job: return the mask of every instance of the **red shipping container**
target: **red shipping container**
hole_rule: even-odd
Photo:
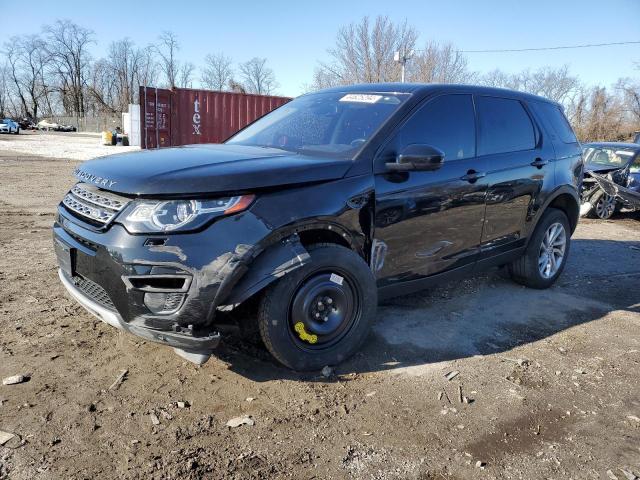
[[[250,123],[292,99],[284,97],[188,89],[161,89],[140,86],[141,120],[141,148],[154,148],[202,143],[220,143]]]

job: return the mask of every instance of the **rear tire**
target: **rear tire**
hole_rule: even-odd
[[[347,359],[362,345],[368,334],[377,309],[377,290],[375,278],[364,260],[354,252],[344,247],[333,244],[317,244],[308,248],[312,261],[283,277],[268,288],[261,300],[258,313],[258,323],[262,339],[269,352],[282,364],[294,370],[303,371],[318,370],[327,365],[336,365]]]
[[[563,211],[553,208],[548,208],[539,222],[528,244],[524,255],[510,264],[508,270],[511,277],[514,281],[531,288],[544,289],[553,285],[564,269],[570,248],[570,226],[566,215]]]

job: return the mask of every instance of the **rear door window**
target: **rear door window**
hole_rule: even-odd
[[[535,131],[529,115],[520,101],[511,99],[479,96],[476,100],[476,107],[479,119],[479,140],[478,151],[479,155],[486,155],[520,151],[535,149],[536,141]]]
[[[431,145],[445,152],[445,161],[457,160],[475,157],[475,121],[473,105],[471,95],[463,94],[442,95],[422,106],[400,129],[395,140],[392,145],[399,152],[408,145],[415,144]]]

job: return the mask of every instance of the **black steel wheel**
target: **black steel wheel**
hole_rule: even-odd
[[[326,365],[338,364],[353,354],[359,347],[367,336],[377,308],[377,291],[375,279],[367,265],[356,253],[344,247],[332,244],[319,244],[309,248],[311,262],[285,276],[267,289],[262,299],[258,315],[258,320],[261,336],[267,348],[278,361],[295,370],[303,371],[320,369]]]
[[[289,316],[290,329],[295,341],[301,348],[310,349],[321,349],[329,347],[340,340],[359,319],[361,312],[359,298],[358,286],[350,277],[349,273],[337,268],[332,268],[331,271],[316,271],[303,281],[292,299]]]

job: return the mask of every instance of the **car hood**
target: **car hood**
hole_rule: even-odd
[[[626,167],[623,166],[621,167],[606,166],[601,164],[588,163],[585,163],[584,167],[585,171],[592,171],[600,173],[613,172],[611,171],[620,170]]]
[[[332,180],[343,177],[352,165],[351,161],[295,154],[278,149],[248,146],[211,144],[207,145],[193,145],[119,154],[99,158],[85,162],[75,172],[76,177],[80,180],[117,193],[148,196],[159,195],[190,195],[247,191],[279,186],[292,185]]]

